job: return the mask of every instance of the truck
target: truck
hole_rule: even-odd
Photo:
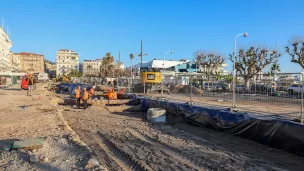
[[[38,78],[38,82],[45,82],[49,81],[49,77],[47,73],[41,72],[37,74],[39,75],[37,76]]]

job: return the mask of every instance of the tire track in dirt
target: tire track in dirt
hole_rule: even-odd
[[[141,171],[143,170],[146,171],[154,170],[152,169],[144,163],[137,160],[132,157],[133,156],[123,150],[118,146],[110,140],[104,135],[100,132],[98,131],[97,133],[100,138],[103,142],[104,145],[109,149],[108,151],[113,157],[113,158],[117,159],[120,164],[123,165],[127,166],[130,170]]]
[[[183,160],[180,158],[176,157],[177,155],[164,150],[164,147],[160,146],[161,145],[156,145],[146,140],[138,135],[137,136],[132,134],[128,131],[127,131],[122,135],[124,136],[117,137],[113,139],[113,143],[117,145],[118,147],[127,151],[127,153],[137,160],[144,162],[148,165],[155,170],[204,170],[204,169],[198,166],[196,167],[192,164],[188,162],[188,163]]]
[[[156,148],[162,149],[163,151],[172,157],[186,165],[190,166],[194,169],[200,170],[203,169],[209,170],[207,169],[217,170],[219,169],[225,171],[225,170],[229,171],[230,170],[224,167],[220,167],[218,166],[225,164],[223,163],[216,163],[208,159],[201,156],[196,156],[193,154],[186,153],[179,150],[170,146],[169,145],[150,137],[132,128],[128,128],[127,131],[129,131],[132,135],[141,140],[149,144],[150,144]]]
[[[95,131],[99,129],[96,125],[91,123],[87,123],[85,119],[89,119],[88,116],[83,116],[86,118],[74,118],[70,120],[70,122],[75,123],[86,122],[87,127],[85,130],[81,129],[82,128],[78,129],[78,125],[72,125],[73,128],[75,126],[74,130],[76,131],[76,132],[90,148],[97,157],[101,164],[105,166],[110,170],[116,171],[120,171],[124,170],[126,171],[133,170],[137,171],[148,170],[146,171],[154,170],[149,167],[150,166],[145,165],[145,163],[135,160],[132,156],[125,152],[120,149],[107,138],[106,138],[105,134],[102,133],[98,131]]]
[[[112,160],[113,159],[109,157],[106,151],[102,148],[101,148],[99,143],[93,138],[92,134],[89,134],[88,131],[77,130],[77,132],[81,138],[82,139],[83,139],[90,148],[92,151],[97,157],[100,163],[108,168],[108,170],[112,170],[114,171],[118,170],[119,166],[119,165]]]

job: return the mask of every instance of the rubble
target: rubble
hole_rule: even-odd
[[[39,162],[39,159],[37,155],[36,154],[32,154],[30,157],[30,161],[31,163],[35,163]]]

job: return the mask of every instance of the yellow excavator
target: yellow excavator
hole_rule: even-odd
[[[145,88],[145,92],[147,93],[152,92],[157,92],[161,93],[162,85],[162,73],[153,69],[149,69],[151,70],[144,70],[140,72],[140,82],[134,85],[133,92],[136,93],[143,93]],[[167,93],[170,93],[170,91],[168,87],[164,85],[163,91]]]

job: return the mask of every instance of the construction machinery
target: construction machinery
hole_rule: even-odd
[[[133,90],[134,93],[143,93],[145,89],[146,94],[147,93],[152,92],[157,92],[161,93],[162,87],[162,74],[161,72],[154,69],[149,69],[145,70],[142,70],[140,73],[140,82],[134,85]],[[165,92],[170,93],[170,91],[168,87],[164,85],[163,90]]]

